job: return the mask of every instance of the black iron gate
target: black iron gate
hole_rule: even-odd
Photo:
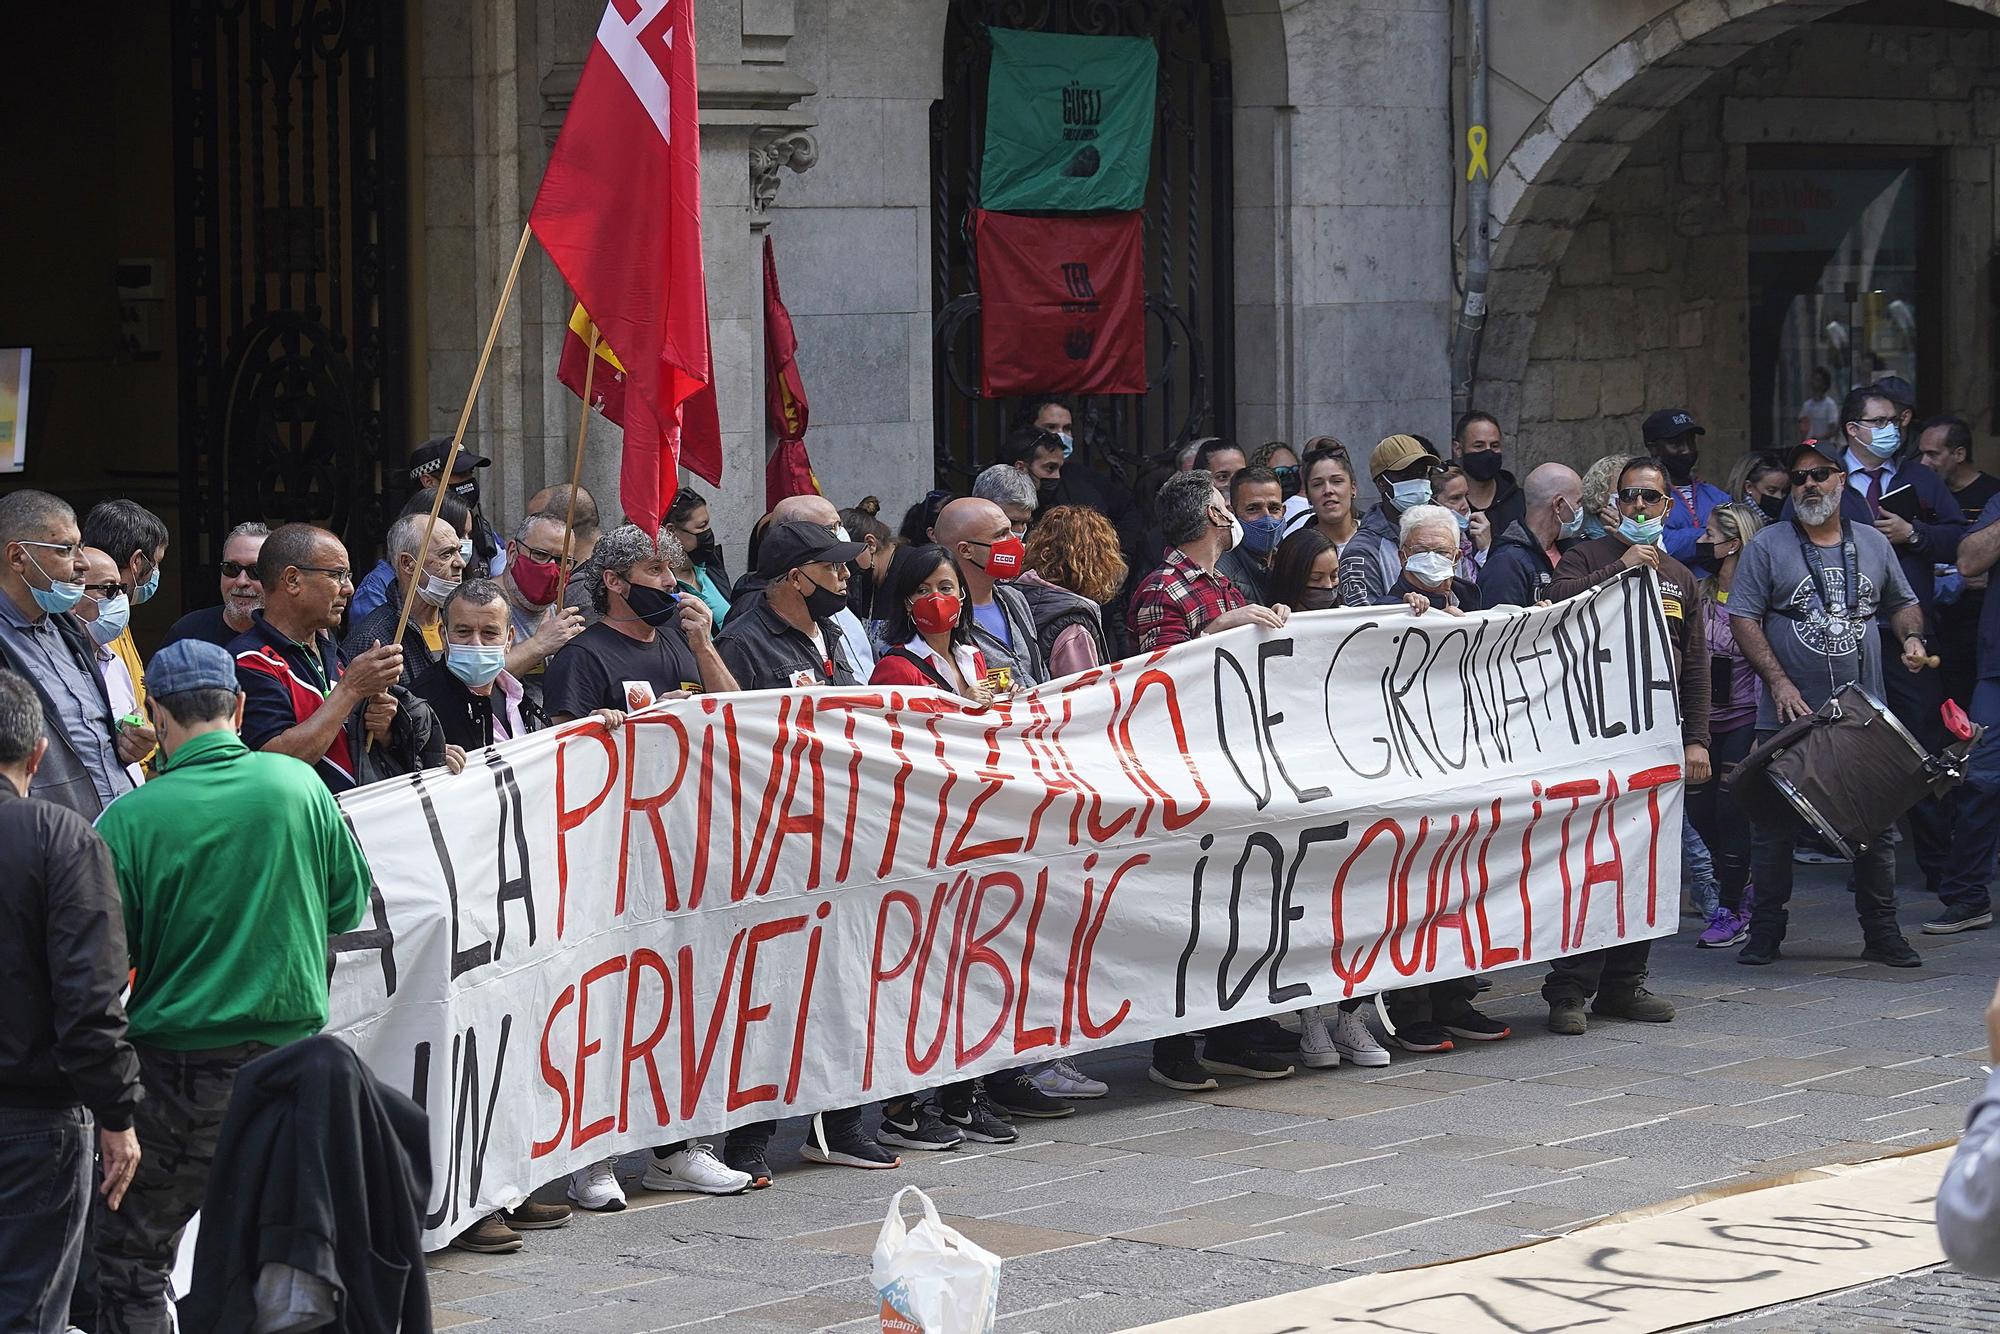
[[[405,417],[404,10],[400,0],[176,0],[174,29],[177,246],[182,511],[193,531],[175,536],[189,587],[207,583],[224,533],[243,520],[316,522],[343,536],[357,562],[381,542],[385,491],[398,501]]]
[[[1189,440],[1228,425],[1234,410],[1232,256],[1229,203],[1232,175],[1231,90],[1225,21],[1216,0],[951,0],[944,46],[944,97],[932,106],[932,251],[936,467],[938,484],[959,486],[993,459],[1018,403],[979,397],[978,295],[969,232],[969,210],[976,204],[991,51],[988,27],[1153,39],[1160,53],[1153,158],[1145,207],[1148,392],[1144,395],[1104,395],[1078,401],[1076,428],[1078,455],[1132,485],[1149,463],[1161,463]]]

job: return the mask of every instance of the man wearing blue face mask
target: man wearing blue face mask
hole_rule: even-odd
[[[1709,713],[1712,682],[1704,619],[1691,570],[1660,547],[1668,505],[1668,475],[1656,459],[1640,456],[1625,464],[1612,497],[1621,520],[1616,531],[1576,545],[1563,556],[1546,596],[1559,601],[1643,566],[1656,571],[1678,688],[1684,749],[1683,775],[1690,786],[1708,782],[1711,776]],[[1674,1004],[1646,989],[1651,940],[1641,940],[1556,960],[1541,991],[1550,1008],[1547,1028],[1554,1033],[1576,1036],[1587,1032],[1586,1002],[1597,1016],[1644,1022],[1670,1022],[1675,1016]]]
[[[29,795],[66,806],[93,820],[113,798],[133,787],[116,750],[117,730],[105,685],[96,670],[93,647],[81,624],[68,614],[85,595],[81,533],[72,507],[53,495],[28,488],[0,497],[0,665],[27,678],[41,696],[49,743],[46,756],[34,775]]]
[[[159,590],[161,565],[168,549],[168,529],[157,516],[131,500],[117,499],[96,504],[81,523],[84,545],[108,553],[117,567],[117,575],[132,608],[148,602]],[[133,680],[141,714],[146,696],[142,665],[129,629],[110,640],[108,647],[123,661]]]
[[[1240,540],[1217,560],[1217,569],[1254,603],[1269,605],[1269,578],[1273,558],[1282,533],[1284,505],[1283,486],[1271,468],[1251,466],[1238,469],[1231,478],[1230,493],[1233,513],[1242,530]]]
[[[1433,500],[1433,475],[1442,468],[1442,461],[1412,435],[1398,434],[1381,439],[1370,456],[1369,475],[1374,479],[1382,503],[1362,519],[1339,562],[1340,603],[1348,607],[1382,604],[1387,590],[1401,576],[1399,520],[1405,511]]]
[[[1842,401],[1840,417],[1847,486],[1841,489],[1839,512],[1850,524],[1871,525],[1888,540],[1923,613],[1925,638],[1933,638],[1937,629],[1935,566],[1953,564],[1968,523],[1950,490],[1904,437],[1902,426],[1907,411],[1895,400],[1895,388],[1880,383],[1851,390]],[[1943,675],[1936,669],[1884,672],[1884,699],[1893,714],[1927,750],[1935,751],[1946,741],[1939,711],[1943,700]],[[1927,798],[1909,811],[1912,850],[1927,892],[1937,893],[1951,873],[1950,815],[1936,800]],[[1884,619],[1876,628],[1892,658],[1903,651],[1895,633]],[[1793,518],[1794,507],[1788,500],[1783,515]]]
[[[142,763],[154,750],[158,738],[151,725],[134,725],[127,720],[144,716],[132,674],[123,660],[109,646],[128,630],[131,603],[118,576],[117,564],[107,552],[85,546],[84,596],[72,611],[94,644],[98,671],[104,682],[114,718],[118,720],[118,754],[135,786],[145,781]]]

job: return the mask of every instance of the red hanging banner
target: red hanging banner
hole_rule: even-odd
[[[973,231],[981,302],[981,393],[988,398],[1052,392],[1082,394],[1146,392],[1142,218],[1138,212],[1070,217],[1029,217],[975,210]]]

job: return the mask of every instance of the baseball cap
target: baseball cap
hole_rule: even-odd
[[[439,471],[450,451],[451,437],[439,437],[425,442],[409,455],[409,475],[413,481],[418,481]],[[470,450],[462,443],[454,464],[454,471],[466,471],[473,468],[490,466],[491,460]]]
[[[1690,433],[1699,435],[1706,432],[1684,408],[1670,408],[1657,411],[1648,416],[1642,425],[1642,440],[1649,444],[1657,441],[1676,438]]]
[[[804,521],[789,521],[773,525],[766,531],[759,545],[757,573],[766,578],[773,578],[806,564],[816,562],[845,563],[858,557],[865,549],[862,543],[840,541],[827,527]]]
[[[1845,469],[1846,465],[1843,460],[1844,450],[1838,443],[1807,439],[1784,450],[1781,455],[1788,470],[1797,468],[1801,458],[1808,454],[1818,455],[1828,463]],[[150,672],[148,679],[150,689]]]
[[[148,692],[155,696],[165,696],[200,689],[219,689],[234,692],[239,689],[234,660],[227,650],[206,640],[183,639],[163,647],[146,665],[145,676]]]
[[[1401,470],[1421,461],[1429,464],[1433,470],[1442,468],[1442,462],[1415,437],[1407,434],[1395,434],[1382,439],[1374,448],[1370,457],[1370,476],[1376,477]]]
[[[1900,408],[1915,409],[1916,397],[1913,385],[1902,377],[1893,374],[1880,377],[1869,386],[1870,390],[1888,398]]]

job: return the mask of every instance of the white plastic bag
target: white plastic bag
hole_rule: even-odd
[[[1001,1259],[943,1223],[932,1200],[916,1186],[907,1186],[893,1197],[873,1254],[872,1279],[882,1299],[881,1326],[884,1334],[986,1334],[994,1328]],[[901,1211],[905,1195],[914,1195],[924,1209],[924,1218],[914,1227],[906,1227]]]

